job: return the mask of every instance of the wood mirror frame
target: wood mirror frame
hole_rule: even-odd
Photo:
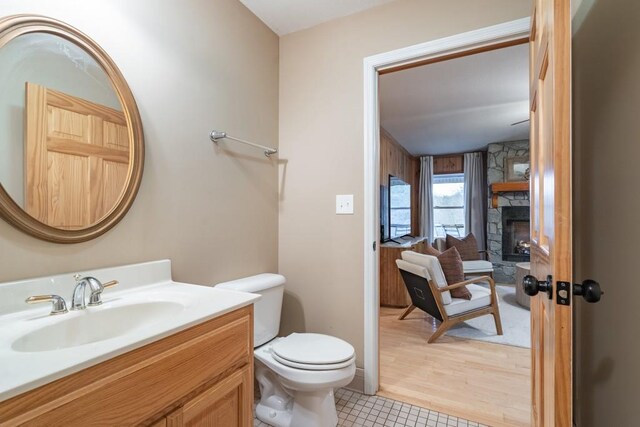
[[[86,35],[69,25],[51,18],[35,15],[15,15],[0,19],[0,49],[10,41],[22,35],[32,33],[46,33],[61,37],[79,46],[100,65],[110,80],[120,102],[127,123],[130,146],[129,172],[122,192],[118,201],[109,213],[96,222],[84,228],[67,230],[56,228],[38,221],[16,203],[0,183],[0,214],[8,223],[30,235],[43,240],[59,243],[76,243],[86,241],[100,236],[116,225],[124,216],[132,205],[140,185],[144,163],[144,140],[141,119],[134,97],[125,79],[113,61],[101,47]]]

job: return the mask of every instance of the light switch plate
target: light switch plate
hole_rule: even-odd
[[[336,195],[336,214],[343,215],[347,215],[354,214],[354,208],[353,204],[354,196],[352,195]]]

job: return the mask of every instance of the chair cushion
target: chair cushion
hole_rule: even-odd
[[[402,259],[407,262],[419,265],[427,269],[428,274],[436,285],[440,288],[447,286],[447,282],[438,259],[434,256],[422,254],[412,251],[403,251],[401,254]],[[450,292],[446,291],[441,294],[443,303],[446,305],[451,303],[452,299]]]
[[[471,261],[463,261],[463,267],[464,273],[472,273],[489,272],[493,272],[493,265],[490,261],[480,260],[475,260]]]
[[[443,252],[437,257],[439,261],[447,282],[450,285],[464,281],[463,262],[456,248],[453,247]],[[453,289],[450,291],[452,298],[459,298],[469,300],[471,299],[471,293],[467,290],[466,285],[458,288]]]
[[[447,234],[446,237],[446,245],[447,249],[455,246],[458,251],[463,261],[476,260],[481,260],[478,250],[477,242],[475,237],[471,232],[467,236],[462,239],[459,239]]]
[[[472,296],[470,300],[466,300],[457,298],[453,298],[451,303],[445,306],[444,308],[448,316],[452,316],[489,306],[491,303],[491,293],[489,289],[475,284],[469,284],[467,287]]]

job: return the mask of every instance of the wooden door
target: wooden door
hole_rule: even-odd
[[[207,427],[248,427],[253,425],[252,403],[253,379],[251,366],[246,367],[232,374],[186,403],[183,407],[172,413],[166,417],[168,427],[190,426]]]
[[[120,111],[35,84],[27,82],[26,87],[25,183],[25,211],[41,222],[57,228],[74,229],[83,228],[100,220],[115,207],[125,186],[129,172],[129,134],[124,114]]]
[[[570,282],[572,278],[572,213],[570,111],[570,34],[570,2],[566,0],[534,0],[530,46],[531,112],[531,235],[532,239],[531,274],[539,280],[545,280],[549,274],[554,279],[551,300],[545,292],[538,293],[531,299],[532,345],[532,421],[534,426],[572,426],[572,305],[558,305],[556,293],[558,281]],[[572,298],[568,289],[568,302]]]

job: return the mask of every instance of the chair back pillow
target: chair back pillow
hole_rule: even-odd
[[[440,263],[446,279],[447,283],[451,285],[464,281],[465,277],[464,276],[463,262],[456,248],[452,247],[441,253],[437,258]],[[467,300],[471,300],[472,295],[465,285],[461,287],[450,290],[452,298],[458,298]]]
[[[403,251],[401,254],[402,259],[407,262],[419,265],[427,269],[428,274],[436,285],[440,288],[447,286],[447,282],[439,261],[435,256],[422,254],[412,251]],[[448,291],[441,293],[443,304],[450,304],[452,300],[450,292]]]
[[[454,238],[456,237],[446,234],[446,245],[447,249],[454,247],[458,250],[460,256],[463,261],[477,260],[481,260],[478,250],[477,240],[473,234],[469,233],[467,236],[462,239]]]

